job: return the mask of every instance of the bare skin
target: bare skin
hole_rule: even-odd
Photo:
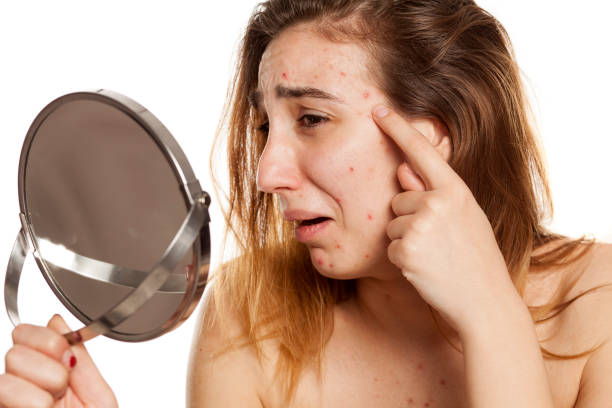
[[[576,353],[594,346],[593,339],[608,341],[609,324],[577,332],[575,325],[598,319],[586,300],[579,300],[565,316],[535,328],[525,306],[510,281],[490,231],[458,180],[443,163],[448,160],[450,145],[444,127],[432,120],[404,120],[393,112],[381,120],[373,115],[379,105],[387,102],[367,73],[367,57],[357,45],[330,43],[303,26],[286,30],[269,45],[259,67],[259,108],[267,117],[268,142],[259,163],[258,186],[262,191],[277,195],[289,220],[301,211],[333,219],[323,232],[313,237],[297,237],[309,248],[313,264],[321,274],[337,279],[358,278],[357,298],[336,307],[334,333],[326,349],[324,379],[318,384],[312,372],[301,379],[294,406],[505,406],[570,407],[596,407],[604,401],[599,386],[590,386],[590,392],[577,394],[584,381],[585,358],[566,361],[542,361],[536,334],[545,338],[556,330],[561,334],[542,344],[559,353]],[[257,397],[252,403],[268,407],[283,406],[272,379],[275,345],[269,343],[269,363],[255,376]],[[200,401],[231,403],[220,393],[207,393],[217,384],[202,376],[194,362],[192,388],[193,406],[208,406]],[[591,267],[576,290],[585,290],[595,284],[612,281],[606,273],[606,262],[612,259],[610,251],[601,250],[596,267]],[[461,355],[444,340],[430,318],[428,303],[441,313],[454,344],[463,349]],[[313,97],[290,97],[278,87],[300,89],[316,86],[337,97],[324,99]],[[547,300],[555,286],[542,286],[533,280],[527,290],[527,302]],[[196,342],[193,360],[208,366],[207,357],[197,350],[214,348],[214,339]],[[598,378],[597,370],[610,366],[604,353],[590,356],[599,361],[589,375]],[[604,291],[590,295],[594,302],[609,302]],[[236,355],[257,366],[245,350]],[[419,205],[435,194],[436,205]],[[426,216],[429,210],[442,208],[433,219]],[[230,366],[231,356],[224,356],[222,364]],[[451,209],[465,205],[461,212],[453,213]],[[423,137],[431,144],[416,143]],[[409,234],[408,247],[401,241]],[[471,254],[459,259],[457,254]],[[568,318],[574,312],[579,318]]]
[[[415,311],[420,310],[422,318],[412,331],[403,332],[393,327],[384,327],[363,313],[355,300],[336,306],[334,313],[334,332],[326,348],[323,363],[324,368],[322,382],[317,380],[313,370],[307,370],[300,380],[295,397],[289,407],[336,407],[340,406],[363,407],[469,407],[466,397],[464,360],[462,354],[451,347],[435,326],[424,303],[413,305]],[[552,337],[541,344],[551,351],[563,354],[583,352],[603,341],[606,345],[590,356],[569,360],[544,360],[555,408],[577,408],[606,406],[609,396],[606,392],[607,373],[611,365],[609,340],[612,335],[612,326],[607,312],[612,305],[612,289],[606,288],[592,293],[576,301],[560,316],[537,328],[538,338]],[[224,346],[227,340],[220,332],[204,325],[195,337],[189,374],[188,407],[285,407],[278,384],[274,380],[274,362],[278,355],[276,343],[272,340],[264,342],[263,347],[268,359],[259,364],[252,348],[243,348],[212,359],[208,353]],[[581,265],[559,271],[552,280],[568,279],[580,267],[587,267],[583,277],[568,295],[568,299],[592,287],[612,281],[612,245],[601,243]],[[539,282],[530,282],[527,288],[527,299],[536,302],[553,294],[556,282],[548,281],[544,290]],[[453,344],[460,345],[457,335],[450,335]],[[240,333],[237,323],[232,336]],[[450,326],[444,326],[445,333],[449,334]],[[240,395],[235,395],[239,383]]]
[[[334,308],[334,330],[323,357],[323,377],[320,383],[309,368],[300,379],[292,407],[496,407],[513,406],[594,408],[609,405],[612,322],[606,311],[612,310],[612,292],[607,288],[581,298],[559,317],[534,328],[525,305],[546,302],[559,281],[567,281],[575,271],[575,267],[529,281],[524,301],[513,288],[491,231],[479,210],[447,163],[451,144],[443,126],[435,121],[407,119],[394,112],[376,118],[377,107],[388,102],[368,76],[366,54],[354,44],[333,44],[301,26],[284,32],[270,44],[262,59],[259,78],[260,107],[268,117],[268,143],[259,163],[258,188],[280,197],[286,217],[301,217],[305,212],[332,219],[321,234],[298,237],[310,251],[312,262],[321,274],[338,279],[358,278],[357,297]],[[0,378],[0,406],[50,406],[58,397],[57,406],[114,406],[114,398],[84,349],[72,349],[79,361],[74,369],[61,364],[67,346],[58,333],[65,329],[55,319],[52,330],[27,326],[28,336],[16,335],[17,352],[9,352],[8,373]],[[230,334],[201,321],[194,338],[188,377],[187,397],[189,407],[286,407],[273,374],[278,351],[274,339],[263,342],[265,358],[260,364],[252,348],[246,347],[213,357],[241,329],[231,316],[217,316],[230,324]],[[612,282],[612,245],[599,244],[586,272],[569,297],[597,285]],[[603,342],[603,348],[587,357],[558,361],[542,360],[537,339],[554,353],[577,353]],[[457,352],[442,336],[431,319],[427,303],[443,315],[443,329],[462,353]],[[297,96],[293,91],[316,87],[324,90],[329,96]],[[25,357],[24,349],[37,351],[37,360]],[[69,405],[64,395],[75,397]],[[471,256],[456,258],[457,253]]]

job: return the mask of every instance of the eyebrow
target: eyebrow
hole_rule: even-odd
[[[345,103],[342,99],[330,93],[320,89],[311,87],[300,87],[290,88],[279,85],[277,85],[275,89],[276,96],[279,98],[298,98],[307,97],[321,99],[339,103]],[[256,109],[259,109],[259,105],[263,97],[262,92],[258,90],[254,90],[249,93],[248,100],[251,105]]]

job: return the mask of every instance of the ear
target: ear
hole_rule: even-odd
[[[444,123],[437,119],[425,118],[420,118],[416,119],[410,119],[409,123],[422,133],[432,144],[434,147],[440,154],[443,159],[448,162],[450,158],[452,149],[452,145],[447,126]]]

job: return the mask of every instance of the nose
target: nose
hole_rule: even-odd
[[[293,191],[299,188],[301,180],[298,161],[298,153],[295,148],[287,139],[286,135],[278,134],[274,134],[271,126],[268,138],[264,150],[259,160],[257,172],[257,190],[269,193],[279,193]]]

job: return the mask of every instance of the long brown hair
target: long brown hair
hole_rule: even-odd
[[[256,168],[265,144],[265,137],[257,132],[257,114],[248,101],[249,94],[257,88],[259,62],[268,44],[288,27],[306,23],[316,32],[333,41],[353,41],[363,46],[370,58],[370,73],[394,108],[411,117],[435,118],[447,125],[453,148],[449,164],[461,176],[488,217],[512,279],[519,293],[524,293],[528,273],[555,269],[583,258],[594,247],[595,239],[567,239],[546,229],[543,225],[552,218],[553,208],[542,152],[534,132],[532,119],[510,41],[502,25],[490,14],[469,0],[270,0],[259,5],[252,15],[243,38],[220,132],[228,134],[229,192],[226,220],[238,246],[238,256],[220,268],[213,278],[215,306],[237,316],[244,328],[245,344],[253,344],[260,353],[259,340],[272,337],[278,340],[280,353],[276,372],[285,387],[287,399],[292,394],[302,370],[307,366],[321,361],[321,354],[333,328],[330,312],[335,303],[353,295],[354,282],[333,280],[320,275],[312,265],[306,249],[295,240],[291,226],[281,218],[278,204],[273,196],[256,190]],[[529,308],[536,323],[561,311],[570,303],[565,298],[578,276],[560,288],[547,304]],[[554,248],[535,257],[532,251],[554,241],[560,241]],[[561,358],[577,356],[563,356],[544,350],[545,356]]]

